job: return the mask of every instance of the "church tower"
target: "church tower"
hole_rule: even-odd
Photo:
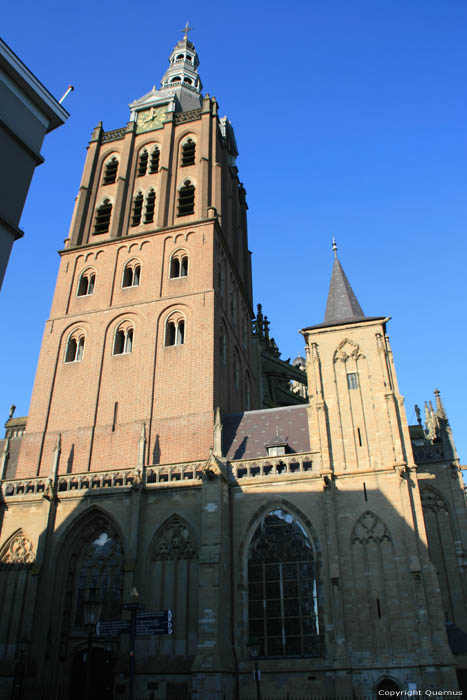
[[[196,48],[188,38],[188,27],[174,48],[158,91],[154,86],[146,95],[130,104],[130,122],[125,126],[105,133],[101,122],[92,133],[68,238],[60,254],[61,261],[50,317],[46,325],[26,432],[17,471],[18,476],[48,475],[57,439],[61,435],[61,472],[82,472],[135,466],[143,434],[146,465],[207,458],[211,446],[215,407],[226,413],[253,408],[254,384],[250,345],[250,323],[252,315],[251,269],[247,240],[246,199],[235,162],[238,153],[233,129],[227,117],[219,118],[216,98],[202,95]]]

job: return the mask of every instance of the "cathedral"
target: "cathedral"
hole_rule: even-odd
[[[446,412],[438,390],[413,427],[408,425],[388,335],[388,315],[366,316],[345,273],[334,242],[330,258],[331,277],[324,320],[303,318],[304,357],[283,361],[261,306],[253,307],[246,196],[236,165],[238,151],[233,128],[213,97],[202,93],[198,56],[187,29],[172,51],[161,85],[130,104],[130,120],[123,127],[106,132],[100,122],[92,132],[68,236],[63,249],[50,316],[46,323],[28,417],[15,417],[12,407],[0,449],[0,698],[60,698],[64,700],[229,700],[379,696],[391,693],[467,689],[467,514],[462,476]],[[168,622],[156,630],[137,621],[158,613]]]

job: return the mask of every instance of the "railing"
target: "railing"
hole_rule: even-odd
[[[183,123],[195,120],[201,118],[202,110],[200,109],[196,109],[194,110],[177,113],[175,115],[175,124]],[[184,87],[190,87],[189,85]]]
[[[102,133],[102,142],[104,143],[120,139],[124,137],[127,129],[127,127],[123,127],[118,129]]]
[[[310,473],[312,472],[312,461],[313,453],[297,453],[272,457],[270,456],[255,459],[243,460],[236,460],[229,463],[229,471],[231,476],[236,480],[244,478],[265,477],[275,477],[283,475]],[[313,475],[317,475],[316,468]]]
[[[414,458],[416,464],[433,462],[436,461],[442,461],[446,459],[442,445],[427,445],[423,446],[413,446],[413,450]]]
[[[60,494],[101,489],[129,488],[143,486],[149,489],[158,487],[166,483],[178,484],[190,482],[199,483],[202,478],[205,462],[198,461],[166,465],[151,465],[143,470],[132,468],[80,473],[59,474],[54,481],[51,477],[41,477],[3,480],[0,484],[0,492],[4,498],[33,495],[50,496],[56,493]],[[299,453],[277,456],[269,456],[248,460],[237,460],[227,463],[227,476],[233,482],[246,478],[263,478],[276,479],[284,475],[317,476],[317,469],[313,469],[313,453]]]

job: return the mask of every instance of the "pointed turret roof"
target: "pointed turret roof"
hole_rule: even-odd
[[[324,320],[324,323],[330,325],[347,321],[356,321],[366,318],[364,313],[356,297],[340,262],[337,256],[337,245],[333,237],[333,249],[335,258],[333,267]]]
[[[337,256],[337,247],[334,237],[333,239],[334,263],[331,278],[324,320],[323,323],[305,328],[302,330],[311,330],[311,329],[357,322],[360,321],[370,321],[385,318],[384,316],[372,317],[366,317],[361,307],[339,260]]]

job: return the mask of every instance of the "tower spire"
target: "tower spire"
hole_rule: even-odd
[[[329,324],[360,320],[366,317],[355,295],[337,256],[337,244],[333,236],[332,248],[334,255],[334,261],[324,320],[324,323]]]

